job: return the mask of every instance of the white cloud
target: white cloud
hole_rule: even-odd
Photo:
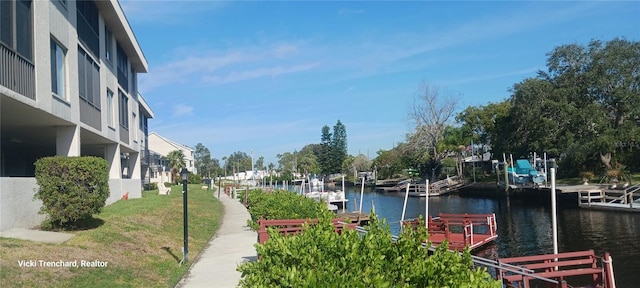
[[[332,73],[332,78],[318,78],[318,81],[337,82],[405,71],[425,69],[439,60],[431,52],[484,40],[496,39],[517,33],[522,33],[542,25],[555,25],[570,18],[583,16],[593,5],[570,5],[569,7],[548,13],[548,9],[536,11],[514,11],[511,15],[504,17],[496,15],[462,23],[449,29],[434,31],[424,30],[377,35],[357,37],[350,40],[335,42],[325,42],[319,39],[266,41],[266,44],[237,46],[228,50],[212,50],[207,47],[195,47],[191,44],[174,49],[175,59],[157,67],[152,66],[149,72],[140,76],[140,88],[143,93],[164,86],[178,84],[201,85],[215,85],[302,72],[319,69]],[[353,13],[361,10],[341,9],[342,13]],[[539,16],[544,12],[544,17]]]
[[[276,45],[240,47],[232,51],[206,50],[191,50],[190,54],[185,54],[183,48],[177,48],[178,54],[176,60],[166,63],[155,68],[151,68],[148,74],[140,75],[140,90],[144,93],[157,88],[178,83],[203,84],[220,84],[247,80],[267,76],[275,77],[280,75],[306,71],[318,66],[318,63],[309,63],[308,59],[300,60],[294,57],[299,53],[299,44],[281,43]]]
[[[234,71],[222,76],[213,75],[215,76],[207,76],[203,77],[204,82],[212,84],[222,84],[243,81],[263,77],[276,77],[281,75],[310,70],[319,65],[316,63],[310,63],[306,64],[302,64],[293,66],[280,66],[264,68],[265,67],[257,68],[252,70]]]
[[[528,74],[536,72],[542,68],[536,66],[535,67],[531,67],[523,69],[494,74],[484,75],[479,75],[466,78],[459,79],[451,81],[445,83],[446,85],[461,84],[471,82],[483,81],[502,78],[507,77]]]

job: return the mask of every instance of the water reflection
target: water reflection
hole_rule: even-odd
[[[640,218],[640,214],[567,208],[559,207],[558,212],[558,250],[564,252],[593,249],[601,257],[605,251],[610,252],[614,261],[614,270],[618,287],[636,287],[640,280]],[[552,253],[553,249],[550,204],[530,201],[502,198],[479,198],[461,197],[452,195],[429,198],[429,214],[433,216],[439,213],[496,213],[499,237],[496,242],[497,249],[487,251],[487,255],[496,255],[500,257],[508,257]],[[404,193],[376,193],[366,188],[363,199],[363,211],[370,211],[373,202],[377,214],[387,220],[393,233],[398,234],[404,198]],[[406,218],[416,218],[425,213],[425,198],[408,198]],[[356,188],[346,188],[349,201],[348,210],[354,211],[354,198],[360,198],[360,189]]]

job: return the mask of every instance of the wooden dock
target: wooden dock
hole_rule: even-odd
[[[359,226],[363,226],[368,225],[370,216],[368,213],[350,212],[340,212],[336,214],[339,219],[349,220],[344,222],[356,223]]]
[[[578,206],[582,208],[604,210],[610,210],[628,212],[640,212],[640,184],[638,184],[622,189],[587,189],[578,191]]]
[[[461,188],[461,187],[465,186],[466,182],[464,178],[457,176],[437,181],[429,184],[429,196],[439,196],[448,194]],[[414,197],[426,197],[427,195],[426,183],[422,181],[418,183],[416,182],[403,181],[393,186],[377,187],[377,190],[383,192],[398,192],[405,193],[408,185],[409,192],[409,196]]]
[[[473,251],[492,242],[498,238],[495,214],[446,214],[440,213],[438,217],[429,217],[428,231],[429,235],[428,241],[434,246],[438,246],[446,240],[449,242],[449,249],[457,251],[462,251],[465,247],[469,247]],[[415,219],[410,221],[406,221],[404,225],[415,228],[419,225],[419,220]]]

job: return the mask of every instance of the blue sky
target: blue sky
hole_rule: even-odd
[[[458,95],[458,110],[504,100],[510,96],[508,88],[545,68],[546,54],[559,45],[575,43],[586,44],[592,39],[607,41],[615,37],[636,41],[640,39],[640,2],[557,2],[473,1],[469,2],[405,1],[163,1],[122,0],[120,2],[149,63],[149,73],[139,75],[139,89],[155,113],[155,118],[150,121],[150,129],[177,142],[192,146],[202,143],[210,149],[213,157],[219,159],[236,151],[251,153],[277,165],[276,154],[298,150],[307,144],[320,143],[321,128],[325,125],[332,127],[339,119],[346,127],[349,154],[363,153],[373,159],[379,149],[390,149],[414,129],[408,114],[423,82],[448,90],[447,95]]]

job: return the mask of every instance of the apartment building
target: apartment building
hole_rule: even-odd
[[[137,74],[148,72],[147,62],[131,28],[117,0],[85,1],[57,0],[0,0],[0,230],[34,227],[44,219],[44,215],[37,215],[42,202],[32,200],[37,187],[34,175],[34,162],[39,158],[53,155],[102,157],[109,163],[110,193],[107,204],[113,203],[127,193],[130,198],[141,197],[143,175],[148,171],[147,157],[147,122],[154,114],[137,90]]]
[[[185,167],[191,173],[197,173],[197,170],[195,166],[195,149],[187,145],[181,144],[162,136],[155,132],[151,132],[148,136],[150,159],[149,163],[150,167],[150,182],[158,183],[159,181],[170,182],[176,179],[171,179],[170,169],[167,156],[170,152],[178,150],[183,152]]]

